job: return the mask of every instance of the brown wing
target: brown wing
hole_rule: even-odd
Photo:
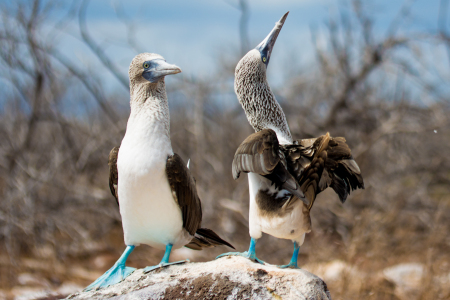
[[[244,140],[238,148],[235,154],[232,166],[233,178],[237,179],[241,172],[253,172],[262,175],[266,175],[271,173],[280,161],[278,140],[275,132],[269,128],[250,135]]]
[[[115,198],[117,202],[117,204],[119,204],[118,195],[118,188],[117,190],[118,182],[118,178],[117,161],[119,149],[119,147],[115,147],[110,151],[108,163],[109,167],[109,184],[110,190],[112,194]]]
[[[233,178],[237,179],[241,172],[250,172],[258,174],[271,180],[277,188],[282,188],[289,191],[301,199],[306,200],[295,178],[290,174],[285,165],[285,160],[281,151],[276,134],[272,129],[265,129],[251,135],[244,140],[238,148],[235,154],[232,166]]]
[[[310,202],[309,209],[311,209],[317,195],[328,187],[333,188],[340,198],[341,202],[345,202],[351,190],[364,187],[363,179],[359,167],[352,157],[350,149],[346,143],[345,138],[339,137],[334,139],[327,133],[326,135],[313,139],[298,140],[295,145],[282,146],[282,151],[285,153],[288,169],[298,181],[301,186],[301,189]]]
[[[193,236],[200,227],[202,218],[201,202],[198,196],[196,189],[195,181],[188,168],[179,155],[175,153],[174,155],[168,157],[166,164],[166,174],[174,197],[181,209],[183,221],[183,227]]]

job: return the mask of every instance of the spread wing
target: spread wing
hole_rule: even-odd
[[[195,235],[196,231],[200,228],[202,217],[201,203],[197,193],[195,181],[188,168],[179,155],[175,153],[175,154],[168,157],[166,164],[166,173],[172,193],[174,197],[181,209],[183,221],[183,226],[191,235]]]
[[[310,202],[309,209],[311,209],[317,195],[328,187],[331,187],[338,195],[342,203],[346,200],[351,191],[360,188],[364,188],[363,180],[360,169],[352,157],[350,148],[346,143],[345,138],[341,137],[333,138],[327,133],[326,135],[312,139],[299,140],[293,145],[282,146],[282,150],[285,155],[289,171],[298,181],[301,186],[301,189]]]
[[[237,179],[241,172],[250,172],[258,174],[271,180],[277,188],[281,188],[287,190],[301,199],[307,201],[300,189],[300,187],[295,178],[290,174],[285,165],[285,160],[283,154],[280,150],[280,146],[275,132],[270,129],[264,129],[249,136],[244,140],[238,148],[235,154],[232,166],[233,178]]]
[[[117,204],[119,204],[118,195],[118,178],[117,161],[119,149],[119,147],[115,147],[110,151],[108,163],[109,167],[109,184],[110,190],[112,194],[115,198],[117,202]]]

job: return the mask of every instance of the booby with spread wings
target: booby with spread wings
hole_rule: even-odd
[[[164,257],[158,265],[145,268],[144,273],[158,268],[186,261],[169,263],[169,257],[172,249],[176,249],[184,246],[197,250],[218,245],[224,245],[234,248],[232,245],[222,239],[210,229],[201,228],[202,214],[201,203],[196,190],[196,183],[188,168],[179,155],[173,152],[171,144],[169,110],[164,78],[165,76],[182,72],[179,67],[167,63],[161,55],[149,53],[138,54],[132,61],[129,70],[131,111],[125,135],[119,148],[113,148],[109,157],[110,176],[109,181],[110,188],[119,205],[126,247],[125,251],[113,267],[85,289],[88,290],[97,289],[120,282],[134,271],[134,268],[126,267],[125,263],[129,255],[137,245],[144,244],[160,249],[165,249]]]
[[[317,138],[300,140],[293,140],[284,113],[269,86],[266,77],[266,72],[275,42],[288,14],[287,12],[277,23],[268,36],[254,49],[248,52],[238,63],[235,70],[235,92],[255,133],[246,138],[237,150],[232,165],[233,178],[237,179],[242,172],[248,173],[250,199],[249,228],[251,239],[249,250],[243,253],[235,252],[223,254],[219,256],[236,255],[244,256],[256,262],[265,263],[256,257],[255,246],[257,239],[261,238],[263,232],[278,238],[293,240],[294,252],[289,264],[279,267],[286,268],[298,268],[297,261],[298,253],[307,233],[311,230],[310,212],[317,195],[329,186],[334,190],[343,204],[351,190],[364,187],[363,180],[359,167],[353,158],[344,137],[333,138],[328,133]]]

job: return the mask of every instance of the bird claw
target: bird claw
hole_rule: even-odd
[[[188,263],[191,261],[188,259],[186,260],[169,263],[161,263],[155,266],[149,266],[143,269],[143,273],[145,274],[157,269],[166,267],[172,265],[179,264]]]
[[[224,253],[216,257],[216,259],[227,256],[241,256],[251,260],[252,261],[256,263],[265,264],[265,262],[257,258],[255,253],[251,254],[247,251],[243,252],[232,252]]]
[[[90,285],[83,290],[88,291],[101,289],[120,282],[133,273],[136,269],[131,267],[127,267],[123,264],[116,264],[112,267]]]
[[[282,269],[286,268],[293,269],[300,269],[295,261],[295,263],[290,262],[288,265],[277,265],[278,268],[282,268]]]

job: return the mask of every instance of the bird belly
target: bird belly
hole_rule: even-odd
[[[174,198],[165,172],[167,157],[173,153],[169,141],[168,145],[163,143],[157,148],[153,142],[152,147],[139,147],[140,144],[128,145],[125,137],[119,152],[118,165],[119,176],[118,183],[119,199],[125,245],[133,245],[146,244],[159,249],[164,249],[167,244],[172,244],[174,248],[180,248],[189,242],[192,238],[183,227],[181,210]]]
[[[258,213],[259,217],[259,221],[263,232],[271,235],[278,238],[288,239],[298,241],[303,239],[305,233],[310,233],[310,227],[305,225],[305,217],[310,217],[305,215],[303,208],[303,202],[297,199],[296,203],[292,204],[292,208],[288,211],[275,215],[269,215],[265,214],[259,210]]]
[[[269,197],[274,194],[274,188],[269,180],[255,173],[249,173],[250,199],[250,219],[249,217],[250,232],[259,230],[278,238],[288,239],[296,241],[303,242],[305,233],[310,232],[309,212],[304,206],[303,202],[297,198],[287,207],[283,206],[276,210],[270,211],[261,207],[257,198],[262,196]],[[282,194],[281,190],[278,194]]]

